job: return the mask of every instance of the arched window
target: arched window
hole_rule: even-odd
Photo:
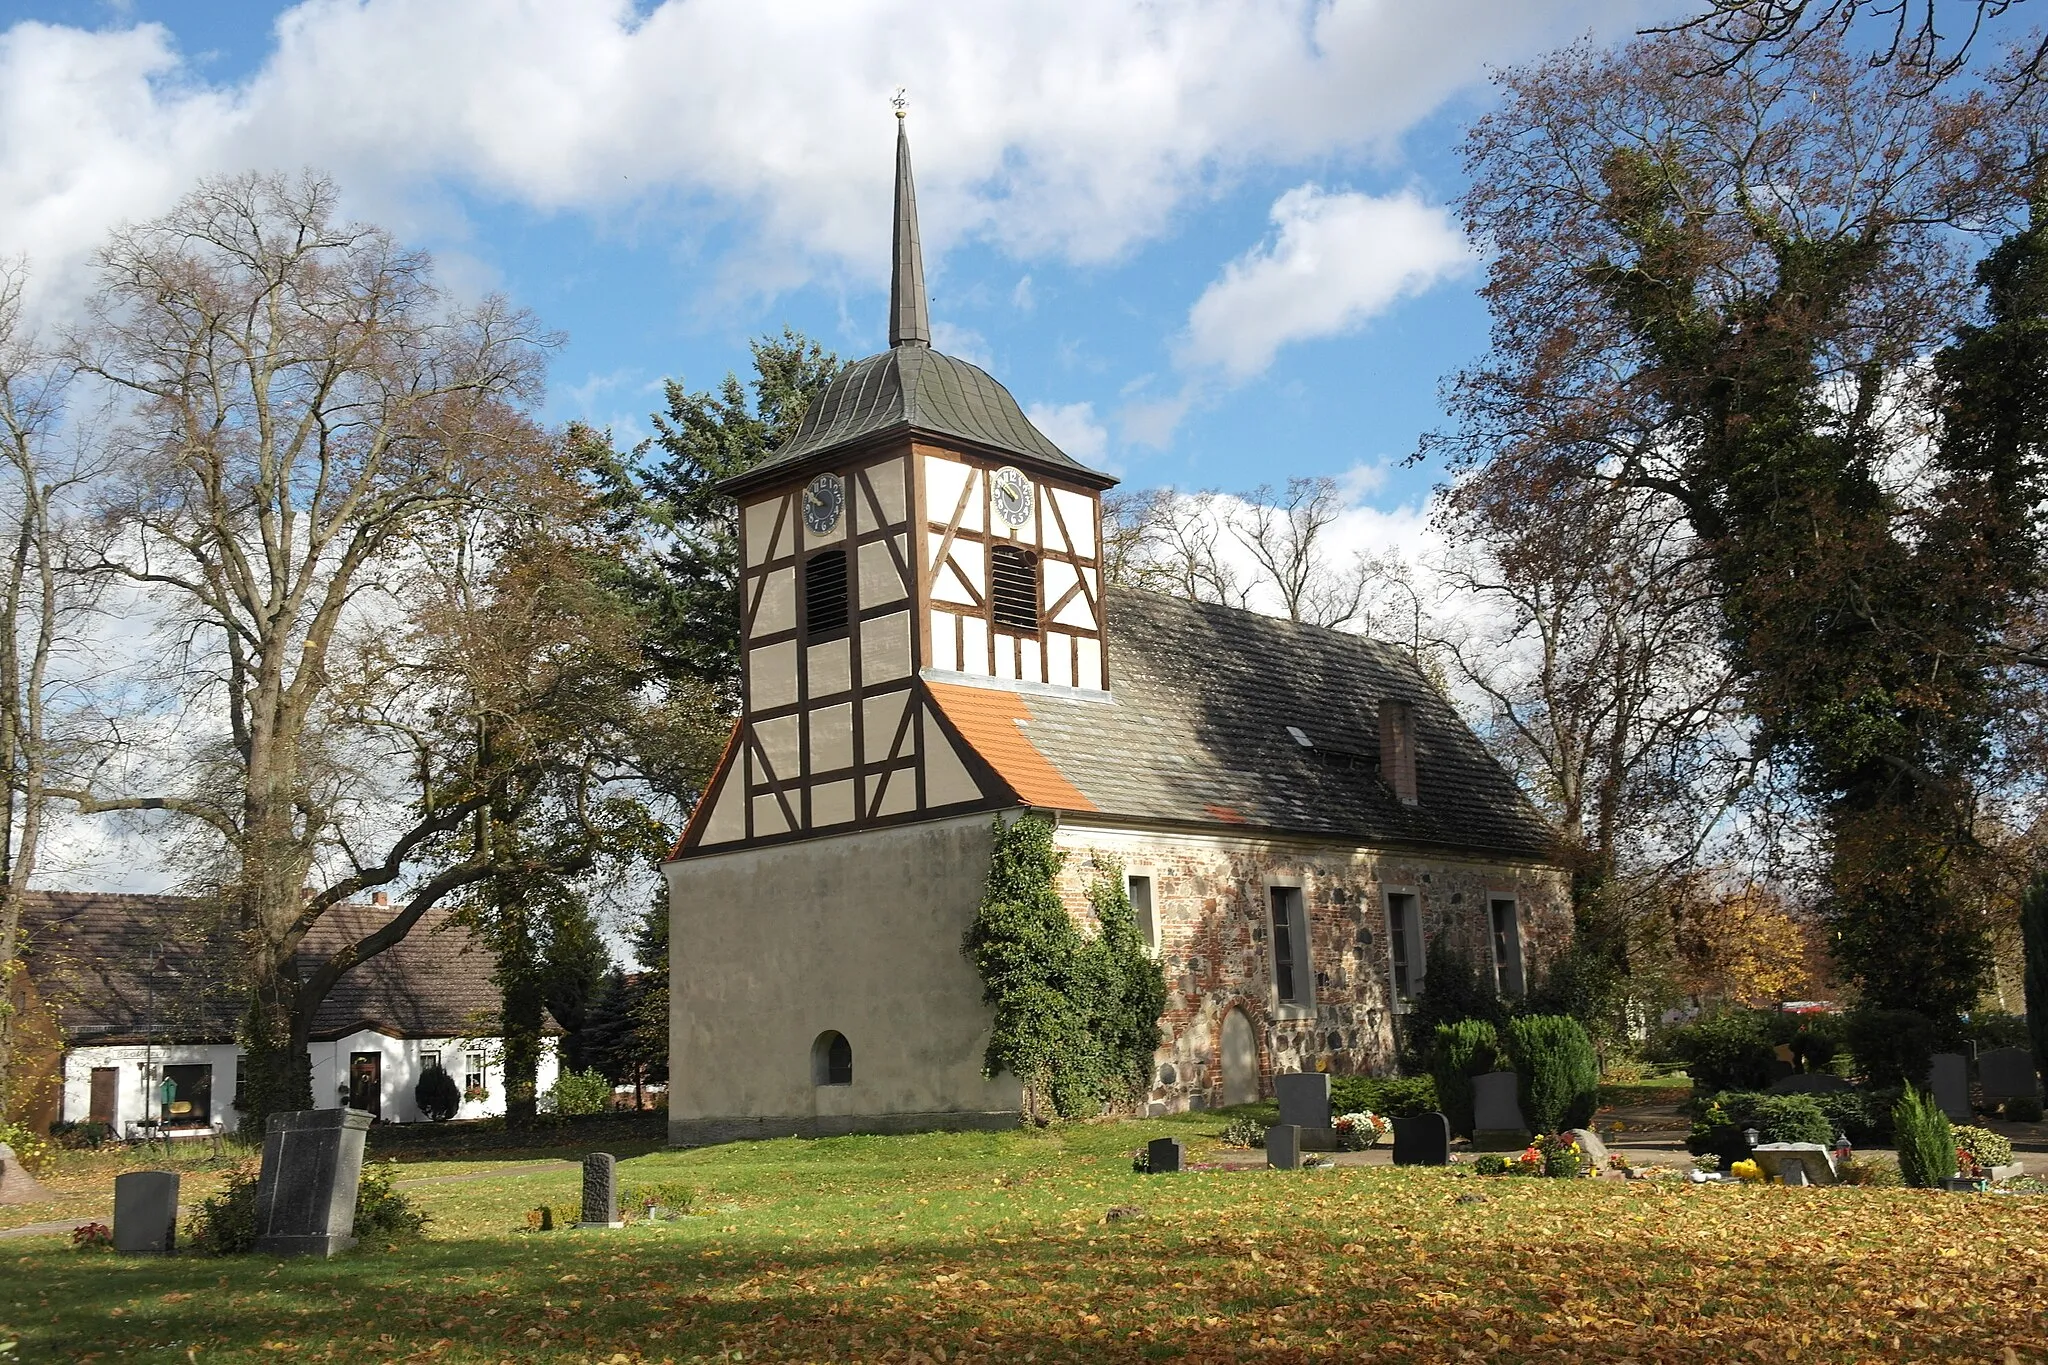
[[[991,550],[991,575],[994,623],[998,628],[1027,633],[1036,633],[1040,624],[1040,588],[1038,555],[1012,545],[998,544]]]
[[[848,568],[846,552],[841,548],[816,553],[806,561],[804,582],[805,604],[805,633],[807,641],[814,642],[845,635],[848,623]]]
[[[821,1034],[814,1043],[812,1051],[813,1082],[815,1086],[838,1085],[851,1085],[853,1066],[852,1048],[846,1038],[837,1031],[828,1031]]]

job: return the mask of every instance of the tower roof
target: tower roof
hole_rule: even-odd
[[[1109,487],[1117,480],[1074,461],[1033,425],[1006,387],[978,367],[933,349],[907,131],[899,108],[888,351],[847,365],[809,406],[791,438],[756,467],[719,483],[721,491],[737,494],[788,475],[841,450],[891,434],[917,432],[959,441],[1095,486]]]

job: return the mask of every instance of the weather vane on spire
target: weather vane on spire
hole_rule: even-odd
[[[890,102],[895,111],[896,117],[900,120],[905,118],[907,107],[907,88],[898,86],[895,90]]]

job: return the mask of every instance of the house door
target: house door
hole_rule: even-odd
[[[352,1053],[349,1075],[349,1107],[370,1113],[373,1117],[381,1114],[381,1054],[373,1052]]]
[[[1258,1051],[1252,1025],[1241,1010],[1233,1009],[1225,1015],[1221,1031],[1221,1062],[1223,1102],[1226,1106],[1253,1103],[1260,1098]]]
[[[91,1071],[88,1121],[109,1125],[109,1130],[118,1131],[118,1108],[119,1067],[95,1067]]]

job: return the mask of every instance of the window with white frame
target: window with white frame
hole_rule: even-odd
[[[1159,926],[1154,904],[1153,877],[1148,873],[1127,874],[1127,893],[1139,933],[1147,947],[1157,952],[1161,945]]]
[[[1308,940],[1301,887],[1276,886],[1269,889],[1272,936],[1272,959],[1277,1002],[1284,1006],[1309,1006],[1312,1001]]]
[[[475,1051],[464,1054],[464,1075],[463,1092],[465,1100],[482,1101],[488,1097],[485,1057],[482,1052]]]
[[[1394,892],[1386,895],[1391,965],[1393,1006],[1396,1012],[1405,1012],[1422,989],[1425,965],[1425,949],[1419,911],[1419,899],[1414,893]]]
[[[1511,898],[1497,897],[1490,900],[1491,937],[1495,988],[1502,996],[1519,997],[1525,993],[1525,978],[1517,901]]]

